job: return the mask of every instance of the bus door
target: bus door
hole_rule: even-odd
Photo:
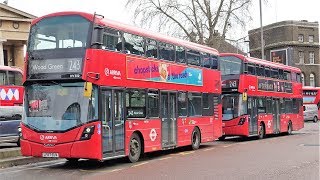
[[[280,132],[280,99],[273,99],[272,101],[272,105],[273,121],[273,132],[276,133]]]
[[[248,107],[249,123],[249,135],[254,135],[258,134],[258,121],[257,114],[258,116],[257,107],[257,99],[253,97],[248,97]]]
[[[174,146],[176,145],[177,125],[177,104],[176,106],[177,98],[177,94],[172,92],[161,92],[161,112],[162,140],[162,147],[164,148]]]
[[[103,150],[104,158],[109,157],[120,155],[124,155],[124,99],[125,95],[122,90],[118,90],[102,89],[101,97],[102,123],[102,138]]]

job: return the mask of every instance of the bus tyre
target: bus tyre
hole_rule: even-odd
[[[313,119],[313,122],[316,123],[317,123],[318,119],[316,115]]]
[[[263,139],[265,136],[265,131],[263,123],[260,123],[259,130],[258,138],[261,139]]]
[[[218,138],[220,142],[221,141],[224,141],[226,137],[227,136],[222,136]]]
[[[141,150],[142,150],[140,137],[135,133],[133,134],[132,135],[130,139],[130,143],[129,152],[128,158],[131,163],[137,162],[139,159],[141,154]]]
[[[198,128],[194,128],[193,133],[192,131],[191,142],[191,146],[193,150],[195,150],[199,149],[200,145],[200,140],[201,142],[200,137],[200,132]]]
[[[288,125],[288,130],[287,134],[290,135],[292,134],[292,123],[290,121]]]
[[[74,164],[76,164],[78,162],[79,158],[65,158],[67,159],[67,163]]]

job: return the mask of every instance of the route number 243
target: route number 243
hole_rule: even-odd
[[[69,60],[68,63],[69,71],[80,71],[80,60]]]

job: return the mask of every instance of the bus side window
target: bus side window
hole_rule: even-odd
[[[248,65],[248,74],[255,75],[256,73],[256,69],[255,65],[249,64]]]
[[[295,82],[297,82],[297,77],[296,73],[292,72],[291,75],[291,80]]]
[[[144,56],[144,49],[145,49],[144,45],[144,41],[143,37],[127,33],[125,33],[123,34],[124,52],[128,54],[132,54]]]
[[[9,80],[8,84],[11,85],[16,85],[21,86],[22,84],[22,74],[20,72],[16,71],[9,71],[8,74],[8,80]]]
[[[266,67],[265,70],[265,77],[271,77],[270,68]]]
[[[170,61],[174,61],[175,59],[175,47],[173,45],[160,42],[159,43],[159,59],[162,59]]]
[[[197,51],[192,50],[188,50],[187,53],[187,63],[193,65],[200,66],[201,64],[201,60],[200,53]]]
[[[119,31],[113,29],[107,28],[105,28],[104,31],[103,37],[103,41],[102,48],[114,51],[121,51],[122,49],[121,35]]]
[[[187,116],[187,96],[186,92],[179,92],[178,95],[178,115],[181,116],[185,116],[183,117]]]
[[[176,49],[176,62],[181,63],[186,63],[186,52],[184,48],[182,47],[177,46]]]
[[[146,39],[146,56],[149,57],[154,58],[158,58],[158,49],[157,42],[154,40],[150,39]]]
[[[204,53],[203,56],[203,67],[210,68],[211,68],[212,64],[212,60],[210,56],[209,55],[209,54]]]
[[[210,60],[212,60],[212,67],[210,68],[214,69],[218,69],[218,57],[215,55],[210,55]]]

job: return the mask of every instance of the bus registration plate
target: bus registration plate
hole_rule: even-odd
[[[48,158],[55,157],[59,157],[59,153],[42,153],[42,157],[47,157]]]

